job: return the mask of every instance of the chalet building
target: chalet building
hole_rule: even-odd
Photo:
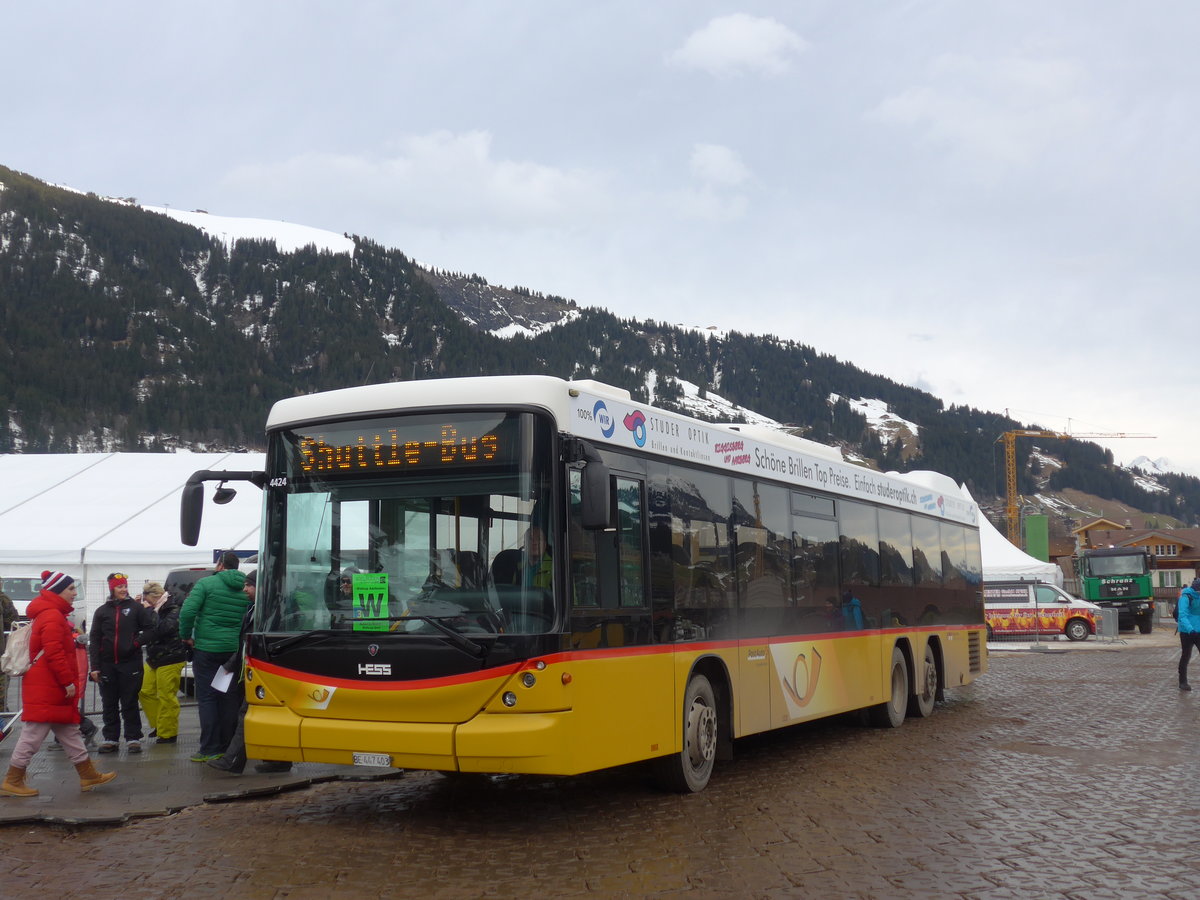
[[[1101,518],[1085,523],[1073,531],[1076,543],[1076,552],[1086,549],[1140,547],[1147,549],[1152,555],[1153,582],[1156,600],[1175,600],[1181,588],[1190,584],[1200,570],[1200,528],[1154,529],[1123,526],[1110,520]]]

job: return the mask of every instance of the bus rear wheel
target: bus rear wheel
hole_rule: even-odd
[[[896,728],[903,724],[906,715],[909,690],[909,677],[907,664],[903,653],[898,646],[893,648],[889,680],[891,696],[888,701],[869,708],[869,720],[875,727]]]
[[[682,712],[683,748],[681,752],[656,760],[656,779],[664,789],[680,793],[700,792],[709,782],[715,761],[719,735],[719,723],[714,692],[708,678],[701,674],[695,674],[689,681],[685,695]]]
[[[931,644],[927,643],[924,650],[923,669],[923,675],[916,685],[917,691],[908,698],[907,712],[909,716],[924,718],[933,714],[937,697],[938,681],[938,673],[935,653]]]

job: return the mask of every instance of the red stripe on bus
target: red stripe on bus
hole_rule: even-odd
[[[502,666],[450,676],[409,681],[381,680],[362,680],[321,675],[280,666],[255,659],[249,657],[248,666],[270,674],[293,680],[318,683],[322,685],[359,690],[415,690],[486,681],[491,679],[511,676],[521,670],[521,664],[510,663]]]
[[[350,689],[375,690],[414,690],[472,683],[508,677],[522,671],[537,669],[539,663],[562,664],[577,661],[631,657],[669,653],[685,653],[694,655],[721,650],[736,649],[756,643],[781,644],[830,640],[875,635],[892,635],[910,633],[930,633],[963,632],[982,629],[982,623],[972,625],[902,627],[802,634],[674,644],[647,645],[626,647],[577,649],[542,654],[525,661],[457,675],[408,681],[351,679],[309,673],[250,658],[248,664],[267,673],[291,679]]]

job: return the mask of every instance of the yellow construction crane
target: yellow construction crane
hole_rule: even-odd
[[[1020,527],[1017,497],[1016,447],[1016,438],[1024,436],[1064,439],[1154,438],[1154,435],[1126,433],[1069,433],[1052,431],[1019,429],[1004,432],[997,440],[1004,442],[1006,472],[1007,526],[1007,537],[1015,546],[1020,547]]]

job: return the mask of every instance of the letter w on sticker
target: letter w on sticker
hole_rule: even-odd
[[[355,620],[374,619],[385,620],[389,617],[388,588],[388,575],[384,573],[374,574],[361,573],[353,575],[353,614]],[[385,631],[389,627],[386,621],[376,622],[355,622],[355,630],[376,630]]]
[[[364,593],[358,596],[359,604],[362,610],[362,617],[367,618],[387,617],[387,594]]]

